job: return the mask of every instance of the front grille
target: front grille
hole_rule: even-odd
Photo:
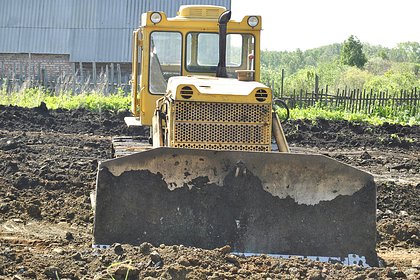
[[[271,147],[271,128],[270,124],[271,110],[270,104],[239,104],[217,103],[193,102],[178,102],[173,103],[174,112],[173,135],[172,147],[220,150],[265,151],[269,151]]]
[[[218,103],[192,102],[177,102],[174,104],[175,108],[175,121],[200,122],[209,122],[232,123],[269,123],[270,121],[271,109],[270,104],[240,104]]]
[[[270,151],[270,147],[266,145],[235,145],[233,144],[229,145],[223,144],[225,145],[211,144],[206,144],[180,143],[176,143],[173,147],[180,148],[202,149],[213,150],[235,151],[255,151],[266,152]]]

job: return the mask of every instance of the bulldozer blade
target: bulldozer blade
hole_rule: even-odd
[[[94,244],[105,244],[122,243],[137,244],[148,242],[156,246],[160,244],[180,244],[210,249],[230,245],[235,252],[312,256],[331,256],[345,258],[352,254],[365,258],[368,265],[374,266],[378,264],[376,253],[376,188],[372,175],[322,155],[308,155],[304,154],[198,150],[162,147],[99,163],[97,181],[94,232]]]

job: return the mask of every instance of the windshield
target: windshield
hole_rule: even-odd
[[[206,33],[192,32],[187,34],[186,47],[186,68],[188,72],[209,73],[215,73],[219,60],[219,34],[215,33]],[[227,37],[226,60],[227,71],[228,77],[235,77],[235,70],[254,70],[253,56],[254,52],[254,37],[250,34],[228,34]]]
[[[178,32],[162,31],[155,31],[150,34],[149,73],[149,91],[153,94],[162,94],[166,92],[167,84],[170,77],[182,75],[181,66],[183,45],[182,34]],[[215,33],[189,32],[186,38],[186,70],[193,73],[212,74],[216,73],[216,69],[219,61],[219,35]],[[254,36],[250,34],[227,34],[226,60],[227,72],[228,77],[232,78],[236,78],[235,70],[254,70]]]
[[[161,94],[166,92],[167,83],[170,77],[175,76],[181,76],[182,34],[178,32],[164,32],[152,32],[150,40],[150,49],[149,72],[149,92],[156,94]]]

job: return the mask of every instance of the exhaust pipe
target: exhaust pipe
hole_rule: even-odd
[[[216,71],[216,77],[220,77],[225,78],[227,77],[226,66],[226,46],[227,28],[227,24],[229,21],[231,17],[231,11],[228,10],[221,14],[218,21],[219,25],[219,62]]]

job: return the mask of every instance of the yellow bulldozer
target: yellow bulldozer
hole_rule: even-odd
[[[147,12],[142,15],[141,26],[133,32],[132,95],[132,116],[126,119],[127,125],[150,127],[150,139],[136,140],[120,137],[114,144],[116,158],[101,162],[98,167],[94,227],[94,244],[100,246],[116,243],[138,244],[148,242],[154,244],[180,244],[210,249],[230,245],[234,252],[246,254],[271,254],[277,256],[299,256],[348,264],[377,265],[376,246],[376,187],[372,175],[322,155],[290,153],[279,119],[275,111],[275,100],[271,89],[260,82],[260,35],[262,24],[260,16],[246,16],[240,21],[230,20],[231,12],[219,6],[181,6],[176,17],[168,19],[164,12]],[[279,148],[272,151],[272,138]]]

